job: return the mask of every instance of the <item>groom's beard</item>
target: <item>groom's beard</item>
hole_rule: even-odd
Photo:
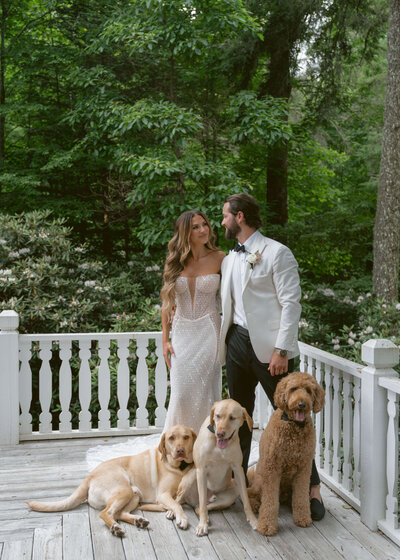
[[[233,224],[232,224],[230,228],[226,227],[225,232],[225,238],[228,240],[235,240],[237,236],[241,231],[241,229],[239,225],[235,223]]]

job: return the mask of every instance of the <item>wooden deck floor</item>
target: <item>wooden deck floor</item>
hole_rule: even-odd
[[[400,560],[400,549],[380,534],[371,532],[360,522],[359,515],[328,489],[323,487],[323,496],[327,512],[325,518],[306,529],[300,529],[293,524],[289,510],[281,508],[279,520],[279,534],[267,539],[251,529],[246,521],[239,502],[224,512],[210,512],[211,525],[208,537],[196,538],[193,528],[196,524],[196,517],[192,509],[187,509],[191,525],[187,531],[180,530],[161,513],[144,513],[150,520],[150,527],[144,530],[125,524],[127,535],[123,540],[112,536],[96,512],[84,504],[71,512],[44,514],[31,511],[23,502],[29,499],[56,499],[67,496],[87,474],[86,452],[89,447],[125,441],[127,438],[72,440],[23,443],[14,448],[0,448],[0,560],[151,560],[212,559],[233,560],[262,559],[369,560]]]

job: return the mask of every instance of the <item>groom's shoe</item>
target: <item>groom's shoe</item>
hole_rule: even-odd
[[[310,501],[311,518],[315,521],[318,521],[322,520],[325,514],[325,508],[322,499],[322,497],[320,502],[317,498],[312,498]]]

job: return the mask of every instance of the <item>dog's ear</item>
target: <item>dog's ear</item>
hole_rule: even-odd
[[[278,383],[274,395],[274,402],[275,406],[282,410],[285,410],[286,406],[286,395],[287,385],[289,377],[289,375],[285,377]]]
[[[193,443],[195,442],[197,438],[197,434],[193,431],[195,430],[190,429],[191,435],[192,435]]]
[[[158,447],[158,451],[160,452],[162,461],[167,461],[167,455],[165,443],[165,433],[163,433]]]
[[[253,423],[253,421],[251,417],[248,413],[246,409],[243,407],[242,406],[243,416],[243,422],[246,421],[250,432],[252,431]]]
[[[215,404],[216,404],[215,402],[212,406],[210,413],[210,425],[213,426],[214,426],[214,416]]]
[[[322,410],[323,407],[325,402],[325,392],[322,387],[318,384],[316,380],[314,380],[313,395],[313,413],[317,413]]]

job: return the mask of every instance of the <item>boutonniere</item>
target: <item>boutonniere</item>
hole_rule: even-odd
[[[249,263],[252,270],[253,270],[254,266],[259,263],[261,259],[261,255],[259,251],[258,250],[254,252],[249,254],[246,259],[246,263],[247,261]]]

